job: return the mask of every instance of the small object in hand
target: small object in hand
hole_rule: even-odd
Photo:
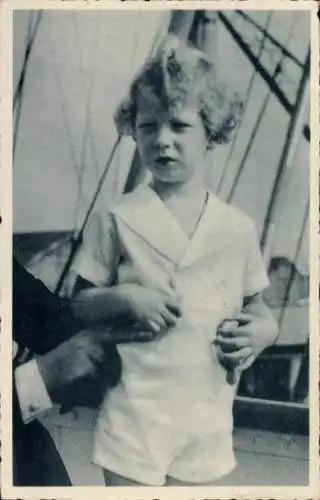
[[[236,368],[229,368],[227,371],[226,376],[226,380],[229,385],[233,385],[237,382],[238,376],[238,372]]]
[[[226,380],[228,384],[233,385],[237,382],[238,378],[238,372],[237,368],[231,368],[231,367],[227,369],[226,378]],[[225,320],[220,327],[219,330],[223,332],[224,330],[227,331],[235,329],[239,326],[239,322],[236,320]]]

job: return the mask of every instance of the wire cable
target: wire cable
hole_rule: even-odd
[[[70,117],[68,116],[67,107],[63,90],[61,73],[59,69],[56,65],[52,64],[50,66],[52,70],[54,77],[56,81],[56,86],[58,93],[60,109],[61,111],[62,121],[69,151],[71,161],[71,165],[74,171],[77,184],[79,185],[79,176],[78,172],[79,170],[77,156],[74,142],[71,130]],[[48,41],[50,42],[50,46],[52,58],[53,61],[55,58],[54,44],[51,30],[48,28]]]
[[[91,113],[90,115],[91,108],[92,96],[94,85],[94,66],[92,66],[88,87],[83,89],[86,95],[85,104],[85,121],[82,139],[82,143],[79,166],[79,179],[77,200],[75,206],[75,215],[74,226],[77,227],[77,218],[80,208],[81,203],[84,201],[83,188],[83,182],[86,165],[86,154],[89,135],[93,146],[91,130]],[[77,34],[80,60],[80,72],[82,80],[85,81],[85,74],[83,64],[83,59],[80,52],[81,42],[79,34],[79,30],[75,30]],[[94,29],[94,39],[93,44],[96,49],[98,30]],[[96,172],[98,172],[98,164],[93,162]],[[95,21],[97,24],[97,17],[95,17]]]
[[[308,199],[304,215],[300,233],[298,240],[296,249],[293,260],[293,264],[290,269],[290,273],[286,287],[284,296],[283,301],[281,307],[281,311],[278,322],[279,326],[279,333],[282,327],[286,308],[289,302],[291,290],[296,274],[296,263],[302,247],[303,242],[308,219],[309,217],[309,201]]]
[[[23,65],[18,83],[16,90],[14,94],[13,103],[13,112],[15,117],[14,124],[12,153],[13,155],[13,165],[16,154],[17,144],[18,139],[22,108],[23,96],[28,65],[30,61],[31,53],[34,42],[38,31],[39,25],[43,15],[43,11],[39,10],[35,25],[32,32],[31,26],[32,24],[32,13],[29,18],[28,35],[28,39],[26,48],[25,53]]]
[[[247,110],[248,103],[252,93],[256,79],[257,73],[255,70],[253,70],[249,82],[245,98],[243,104],[243,112],[242,116],[241,121],[236,132],[233,136],[232,141],[225,164],[222,175],[219,181],[217,189],[217,193],[219,194],[222,188],[226,175],[228,167],[236,145],[237,141],[239,137],[240,127]],[[268,14],[264,27],[263,37],[261,38],[257,58],[260,59],[264,50],[266,37],[266,33],[270,27],[273,14],[271,10]]]
[[[33,30],[31,30],[32,20],[32,13],[30,14],[28,30],[28,37],[25,52],[23,64],[22,68],[16,89],[14,93],[13,102],[13,110],[16,107],[18,99],[19,99],[24,86],[26,75],[27,68],[30,58],[33,45],[35,41],[36,35],[37,35],[40,22],[43,16],[43,10],[39,10],[37,18]]]
[[[273,187],[267,208],[263,226],[263,230],[261,238],[261,245],[264,250],[269,238],[269,233],[272,226],[276,207],[280,192],[282,182],[287,165],[288,157],[289,156],[292,144],[292,140],[298,120],[299,113],[300,113],[309,74],[310,66],[310,47],[309,47],[304,66],[303,71],[297,91],[296,101],[293,114],[289,122],[286,134],[284,147],[283,148],[276,173]]]
[[[272,95],[272,91],[269,86],[268,92],[265,98],[262,106],[259,113],[258,118],[255,124],[252,135],[249,140],[244,154],[241,161],[237,172],[228,196],[226,201],[230,202],[234,195],[237,185],[244,170],[245,165],[253,145],[258,132],[259,127],[263,117],[263,115]],[[277,65],[274,71],[273,76],[274,81],[281,75],[282,67],[283,62],[286,56],[284,52],[282,52]],[[297,15],[293,19],[288,34],[286,41],[286,45],[288,45],[293,35],[298,18]]]
[[[75,256],[82,243],[83,239],[83,235],[90,216],[94,208],[97,199],[103,186],[106,177],[108,173],[121,138],[119,135],[111,151],[105,167],[101,177],[99,181],[94,195],[88,209],[80,230],[77,235],[74,235],[71,241],[71,250],[67,261],[64,267],[57,284],[55,291],[58,295],[61,291],[65,280],[68,274],[72,264]]]

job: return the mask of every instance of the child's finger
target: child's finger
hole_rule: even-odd
[[[239,323],[239,327],[241,327],[251,322],[256,317],[251,314],[242,312],[240,312],[236,317],[236,319]]]
[[[169,285],[172,290],[179,301],[181,298],[181,292],[180,288],[177,283],[177,280],[175,276],[174,276],[170,278]]]
[[[175,277],[173,276],[172,275],[169,281],[169,285],[176,293],[177,289],[177,282]]]
[[[179,317],[177,314],[175,314],[169,309],[165,307],[164,307],[163,311],[161,311],[162,316],[164,319],[167,325],[173,326],[176,325],[177,321]]]
[[[176,281],[176,279],[175,277],[171,277],[169,281],[169,285],[171,293],[167,295],[170,298],[174,298],[177,306],[178,305],[179,306],[181,302],[181,291],[180,291]]]
[[[237,328],[238,327],[238,323],[237,319],[233,318],[227,318],[223,320],[223,321],[219,326],[219,328],[220,330],[231,331]]]
[[[177,317],[180,317],[182,314],[181,306],[179,301],[174,299],[170,297],[169,297],[164,300],[164,304],[169,311]]]
[[[245,325],[241,326],[238,326],[235,330],[230,330],[218,329],[217,332],[217,336],[219,336],[224,339],[231,339],[241,337],[241,336],[246,337],[250,337],[250,332],[248,329],[248,324]]]
[[[139,325],[139,328],[135,326],[134,328],[122,328],[116,329],[113,333],[113,342],[117,344],[120,343],[126,343],[138,341],[148,341],[154,339],[154,332],[150,330],[141,330]]]
[[[226,350],[230,351],[234,350],[238,350],[242,348],[251,346],[251,340],[249,337],[245,336],[239,336],[232,338],[222,338],[218,336],[217,337],[214,341],[214,344],[220,346],[222,350]]]
[[[217,330],[217,333],[224,336],[225,337],[234,337],[236,333],[235,333],[238,327],[238,321],[237,321],[233,319],[225,319],[219,326]]]
[[[148,319],[147,322],[146,321],[148,327],[150,327],[151,331],[157,334],[158,333],[159,333],[164,326],[164,321],[160,319],[160,317],[156,319],[158,320],[152,319]]]
[[[253,363],[256,357],[254,354],[251,354],[249,357],[239,364],[239,368],[242,372],[243,371],[250,367]]]
[[[131,341],[134,342],[134,341],[139,342],[148,342],[152,341],[155,337],[155,333],[154,331],[150,329],[151,330],[138,330],[132,334],[132,336]]]
[[[226,362],[231,363],[237,363],[242,360],[247,358],[253,354],[252,349],[252,348],[248,346],[240,349],[236,351],[228,353],[226,352],[222,352],[222,356]]]
[[[226,336],[226,337],[222,334],[218,333],[215,339],[214,338],[214,343],[221,345],[228,345],[226,346],[238,345],[244,343],[244,345],[249,345],[250,341],[246,335],[242,335]]]
[[[217,336],[220,335],[218,336],[228,339],[226,338],[230,338],[231,339],[236,337],[236,332],[232,329],[224,329],[218,328],[217,332]]]

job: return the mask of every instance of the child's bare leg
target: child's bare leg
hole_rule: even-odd
[[[138,482],[126,477],[119,475],[114,472],[104,469],[103,470],[104,478],[106,487],[107,486],[146,486],[146,484],[144,483]]]
[[[242,483],[239,479],[239,467],[236,467],[232,472],[218,479],[206,482],[200,483],[194,483],[185,481],[181,481],[177,479],[173,478],[169,476],[166,476],[165,486],[222,486],[237,485]]]
[[[207,482],[201,483],[194,483],[186,481],[181,481],[177,479],[173,478],[169,476],[166,476],[166,479],[165,486],[209,486],[213,486],[217,484],[216,481]]]

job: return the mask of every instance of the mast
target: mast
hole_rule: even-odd
[[[172,12],[171,21],[167,32],[185,39],[188,38],[191,29],[194,22],[195,15],[195,11],[191,10],[185,11],[176,10]]]
[[[285,93],[274,79],[272,74],[253,52],[249,44],[245,41],[232,22],[224,13],[220,12],[218,14],[219,18],[227,30],[244,54],[252,64],[258,73],[269,87],[274,95],[279,101],[282,106],[290,116],[295,112],[295,104],[292,104]],[[281,50],[284,55],[296,64],[299,69],[303,66],[286,48],[269,35],[267,37],[274,46]],[[249,18],[251,23],[255,25],[257,30],[258,28],[263,34],[266,30],[253,21],[249,16],[243,13],[241,14],[249,23]],[[309,140],[309,129],[307,124],[303,128],[303,134],[306,139]],[[240,15],[239,11],[236,12]]]
[[[190,32],[189,39],[193,44],[204,52],[213,63],[215,57],[217,42],[217,26],[218,16],[216,11],[199,10],[196,14],[192,28]]]

